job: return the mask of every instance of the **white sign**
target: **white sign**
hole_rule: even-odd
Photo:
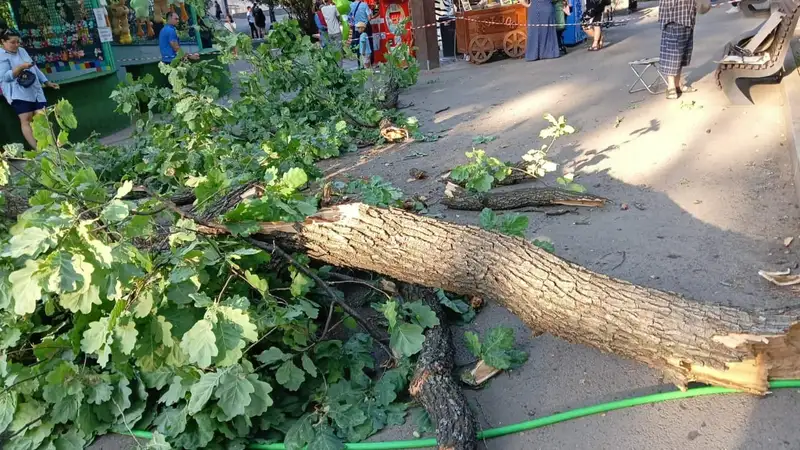
[[[97,27],[110,27],[110,24],[108,23],[106,9],[104,8],[93,8],[94,15]]]
[[[113,40],[113,34],[111,28],[107,27],[98,27],[98,32],[101,43],[112,42]]]

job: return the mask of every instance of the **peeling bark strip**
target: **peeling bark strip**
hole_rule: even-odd
[[[489,208],[495,210],[505,210],[525,207],[546,206],[557,205],[599,207],[604,205],[607,200],[587,193],[578,193],[561,189],[529,187],[500,192],[492,191],[485,193],[476,193],[470,192],[452,183],[448,183],[442,203],[449,208],[453,209],[478,211],[484,208]]]
[[[419,401],[428,413],[436,427],[438,450],[473,450],[477,448],[476,424],[468,403],[457,383],[452,377],[454,354],[449,330],[445,325],[445,317],[438,300],[432,290],[406,284],[402,284],[400,288],[402,297],[408,300],[420,299],[435,312],[440,321],[440,325],[426,330],[423,348],[417,361],[415,371],[408,390],[413,398]]]
[[[533,329],[546,331],[575,343],[581,343],[639,361],[662,370],[679,386],[695,381],[736,388],[759,394],[767,392],[769,378],[800,378],[800,308],[782,312],[752,311],[691,301],[678,295],[643,287],[595,273],[550,254],[521,239],[423,217],[395,209],[380,209],[361,204],[349,204],[326,209],[294,227],[294,239],[308,251],[309,256],[333,265],[377,272],[399,280],[463,294],[496,299]],[[265,223],[264,232],[276,227]]]

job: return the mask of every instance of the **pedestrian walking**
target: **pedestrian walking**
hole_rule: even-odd
[[[611,4],[611,0],[586,0],[586,10],[583,17],[583,31],[593,39],[592,44],[588,50],[591,51],[598,51],[602,49],[605,43],[603,39],[602,25],[602,18],[605,8]]]
[[[661,74],[665,76],[667,80],[666,99],[678,99],[683,92],[695,92],[694,88],[681,82],[682,69],[690,64],[693,47],[693,38],[697,12],[704,14],[710,9],[710,2],[706,0],[659,0],[659,21],[662,33],[660,46],[659,67]]]
[[[16,113],[20,121],[22,134],[29,145],[33,148],[37,149],[37,143],[32,130],[32,122],[35,115],[43,113],[48,104],[42,87],[59,89],[59,85],[49,81],[42,71],[37,67],[25,49],[21,47],[20,35],[15,30],[1,29],[0,34],[0,90],[8,103]]]
[[[544,26],[527,26],[527,35],[526,52],[525,57],[527,61],[533,61],[541,59],[550,59],[559,57],[559,50],[558,39],[555,27],[556,23],[554,6],[551,0],[520,0],[522,5],[527,8],[527,22],[529,25],[538,24],[544,24]]]

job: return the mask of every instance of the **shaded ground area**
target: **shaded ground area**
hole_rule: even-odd
[[[555,217],[530,212],[529,238],[547,236],[555,243],[557,254],[599,272],[644,285],[677,292],[701,300],[748,307],[780,307],[798,303],[796,295],[784,288],[774,288],[755,274],[760,269],[795,268],[800,247],[800,215],[794,194],[779,89],[765,85],[756,90],[758,107],[729,107],[712,82],[712,71],[726,41],[759,23],[724,14],[724,6],[698,19],[690,78],[701,91],[669,103],[660,95],[626,93],[633,76],[626,62],[657,55],[659,36],[656,9],[645,7],[630,24],[608,31],[609,48],[591,54],[581,45],[559,60],[532,62],[506,60],[478,66],[458,62],[422,76],[418,85],[401,97],[401,103],[414,103],[406,112],[418,116],[425,132],[443,136],[435,142],[394,145],[350,155],[325,163],[331,177],[379,174],[410,194],[416,193],[440,200],[444,186],[434,176],[463,162],[475,136],[494,136],[498,139],[481,146],[491,155],[514,161],[531,148],[538,148],[543,113],[566,116],[579,132],[558,144],[551,155],[562,170],[575,171],[588,190],[615,201],[608,207]],[[594,416],[481,443],[486,449],[758,449],[797,448],[800,432],[795,425],[799,392],[784,390],[764,398],[736,395],[677,401]],[[515,327],[520,346],[530,353],[530,360],[519,370],[496,377],[485,390],[467,392],[482,428],[495,427],[597,403],[671,389],[657,373],[638,364],[545,335],[537,337],[504,308],[489,304],[466,328],[453,330],[458,344],[464,330],[484,331],[499,324]],[[435,203],[429,211],[454,222],[477,224],[477,213],[450,211]],[[373,440],[410,439],[414,427],[409,419],[406,426],[380,433]],[[427,170],[430,180],[407,182],[409,168]],[[104,438],[94,448],[122,448],[119,438]],[[473,358],[460,348],[458,364],[468,363]],[[782,243],[788,235],[797,239],[787,250]]]

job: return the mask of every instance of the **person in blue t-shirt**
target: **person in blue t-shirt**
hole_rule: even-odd
[[[174,60],[181,49],[180,48],[179,40],[176,27],[179,20],[178,15],[174,12],[171,11],[166,14],[166,23],[159,34],[159,46],[162,58],[162,62],[169,64]],[[198,60],[200,56],[196,53],[187,55],[188,59]]]
[[[371,68],[371,62],[372,50],[370,41],[371,40],[366,32],[367,25],[363,22],[358,22],[355,29],[359,31],[359,49],[360,61],[364,68]]]
[[[348,21],[350,25],[355,31],[352,35],[351,44],[350,42],[351,48],[354,51],[360,47],[361,38],[361,34],[366,32],[368,39],[368,43],[370,51],[369,61],[372,62],[372,29],[370,25],[370,20],[372,16],[372,11],[370,6],[364,1],[358,0],[351,2],[350,9],[348,16]],[[359,31],[355,25],[359,23],[365,23],[365,29]]]

